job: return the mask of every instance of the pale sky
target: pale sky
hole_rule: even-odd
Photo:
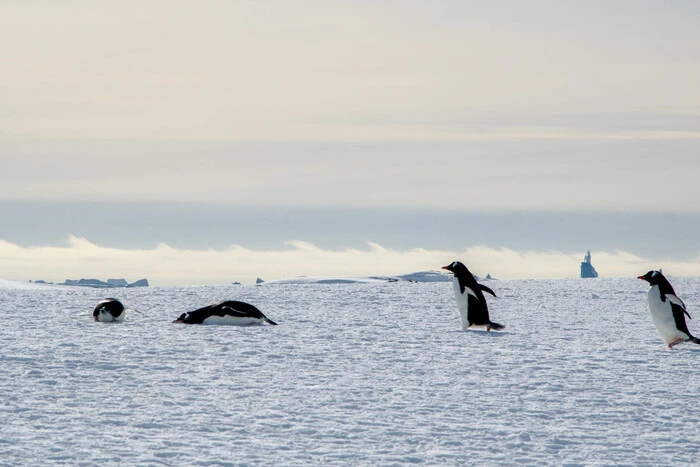
[[[0,199],[13,213],[0,228],[0,238],[19,248],[76,248],[70,234],[109,250],[117,262],[138,243],[146,249],[165,241],[200,252],[225,248],[202,233],[188,242],[188,229],[161,237],[169,224],[166,218],[144,238],[115,244],[83,227],[92,221],[76,208],[69,222],[45,222],[45,236],[32,244],[17,232],[36,230],[36,218],[22,217],[22,203],[122,203],[120,207],[185,203],[251,209],[388,210],[499,212],[617,213],[649,214],[650,223],[666,212],[697,218],[700,190],[700,3],[693,1],[384,1],[128,1],[1,1],[0,7]],[[464,244],[431,241],[423,229],[415,242],[403,237],[400,246],[384,240],[382,246],[403,255],[410,248],[426,248],[440,258],[463,254],[468,248],[521,248],[517,237],[474,243],[466,233]],[[620,250],[652,262],[694,260],[700,253],[700,243],[688,239],[684,256],[671,248],[679,243],[656,235],[653,250],[621,240],[601,247],[610,259]],[[256,245],[234,234],[228,243],[263,253],[285,250],[284,241],[324,243],[317,224],[312,232],[295,229],[277,231],[277,244]],[[0,253],[0,278],[40,278],[29,256],[12,266]],[[376,272],[367,258],[345,270],[335,260],[319,261],[329,273]],[[335,240],[327,256],[339,248],[357,248],[358,232]],[[161,283],[209,283],[214,279],[184,274]],[[516,251],[538,253],[553,247],[550,237]],[[560,247],[556,254],[581,256],[590,245]],[[64,280],[69,258],[45,279]],[[260,273],[272,278],[289,273],[266,264]],[[382,234],[367,223],[365,241],[376,242]],[[571,276],[564,270],[546,269],[546,277]],[[515,277],[505,262],[495,275]],[[154,257],[146,254],[143,267],[157,269]],[[234,269],[216,278],[220,283],[239,272]],[[83,268],[85,275],[107,272]]]

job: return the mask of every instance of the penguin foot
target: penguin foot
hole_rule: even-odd
[[[668,348],[670,349],[679,344],[686,341],[683,339],[679,338],[674,341],[668,344]]]

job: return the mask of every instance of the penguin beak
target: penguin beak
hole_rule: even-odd
[[[440,269],[450,270],[451,272],[450,266],[444,266]]]
[[[183,323],[183,320],[182,320],[178,318],[179,319],[177,319],[171,322],[174,323]]]

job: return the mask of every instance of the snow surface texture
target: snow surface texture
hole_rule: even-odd
[[[307,286],[291,285],[119,289],[118,300],[146,314],[129,313],[124,324],[93,323],[90,313],[104,291],[75,288],[0,289],[0,465],[256,465],[382,465],[418,463],[458,465],[669,465],[696,464],[700,451],[700,377],[697,370],[700,346],[685,343],[669,351],[653,326],[646,304],[646,284],[636,279],[498,281],[492,285],[499,297],[488,300],[492,318],[507,325],[506,332],[461,331],[451,284],[406,282]],[[252,302],[280,325],[247,327],[191,326],[170,323],[182,312],[227,299]],[[670,278],[692,315],[700,316],[700,279]],[[700,319],[689,321],[690,331],[700,335]]]

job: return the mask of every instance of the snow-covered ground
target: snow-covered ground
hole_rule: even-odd
[[[460,465],[695,465],[700,454],[700,377],[697,370],[700,346],[685,343],[670,351],[663,345],[646,310],[646,284],[636,279],[502,280],[489,284],[500,297],[489,300],[493,320],[507,325],[506,332],[461,331],[450,283],[381,283],[116,289],[111,291],[75,288],[0,288],[0,465],[247,465],[401,465],[413,463]],[[281,325],[244,328],[171,324],[179,313],[225,299],[248,300]],[[124,324],[93,323],[89,312],[103,294],[114,295],[145,314],[131,313]],[[700,316],[700,278],[670,278],[692,315]],[[689,321],[690,330],[700,335],[700,319]]]

